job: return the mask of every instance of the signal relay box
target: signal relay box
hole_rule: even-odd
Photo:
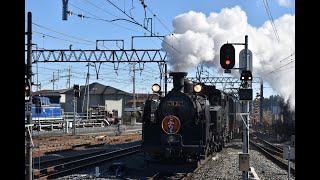
[[[239,171],[248,171],[250,170],[249,161],[250,158],[249,153],[239,153]]]

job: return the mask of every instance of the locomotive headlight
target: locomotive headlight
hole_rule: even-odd
[[[195,84],[194,87],[194,91],[197,93],[201,92],[203,87],[202,86],[201,84]]]
[[[156,93],[158,93],[161,89],[160,85],[156,84],[155,83],[152,87],[152,91]]]

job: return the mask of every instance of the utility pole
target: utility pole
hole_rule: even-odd
[[[26,145],[27,151],[26,149],[27,158],[25,168],[26,172],[25,179],[28,180],[33,180],[33,172],[32,163],[33,165],[32,158],[33,147],[32,138],[32,111],[28,111],[30,112],[27,115],[27,130]],[[32,106],[32,85],[31,81],[32,71],[32,16],[31,12],[28,12],[28,22],[27,27],[28,25],[27,38],[27,66],[26,73],[27,71],[26,78],[29,80],[30,84],[30,93],[29,100],[25,100],[28,101]]]
[[[89,113],[88,115],[89,111],[89,106],[90,98],[89,100],[90,93],[90,89],[88,88],[90,88],[89,84],[90,86],[89,81],[90,77],[89,68],[90,70],[89,66],[90,68],[90,64],[88,61],[87,67],[88,65],[87,76],[87,85],[86,83],[87,87],[87,108],[86,113],[87,111],[86,115],[87,113],[87,119],[89,119]]]
[[[136,110],[136,106],[135,91],[135,63],[133,63],[133,107],[134,113]]]
[[[136,101],[135,86],[135,71],[140,69],[136,69],[135,66],[136,63],[134,61],[133,66],[133,75],[132,79],[133,83],[133,113],[136,113]],[[136,122],[136,119],[134,117],[134,121],[131,121],[131,122],[133,126]]]
[[[52,78],[53,86],[53,91],[54,89],[54,84],[55,80],[54,71],[53,74],[53,80]]]
[[[57,82],[60,78],[59,74],[60,75],[59,70],[58,69],[58,73]],[[57,84],[57,89],[59,89],[59,86]]]
[[[69,88],[70,88],[71,76],[71,69],[69,65],[68,73],[67,86]]]
[[[73,135],[76,135],[76,120],[77,106],[77,98],[78,97],[74,96],[74,101],[73,99],[74,105],[73,103],[74,107],[73,120],[73,126],[72,127],[73,131]]]

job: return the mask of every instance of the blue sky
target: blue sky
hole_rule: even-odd
[[[218,24],[222,27],[224,23],[234,23],[234,27],[244,27],[243,30],[238,28],[232,31],[228,29],[222,38],[217,36],[213,37],[216,48],[227,41],[235,41],[243,43],[244,35],[239,33],[240,38],[231,38],[236,33],[242,31],[249,34],[249,49],[253,50],[253,65],[257,70],[257,75],[263,76],[262,70],[272,72],[284,66],[289,68],[283,61],[289,56],[294,54],[294,46],[285,50],[282,55],[274,49],[270,54],[262,54],[261,51],[268,51],[268,49],[260,49],[255,46],[264,47],[263,41],[271,41],[270,47],[278,46],[282,48],[288,43],[286,39],[292,39],[294,35],[287,37],[282,29],[283,24],[291,29],[295,28],[291,20],[295,15],[294,0],[203,0],[199,1],[191,0],[157,0],[142,0],[68,0],[68,10],[72,13],[67,20],[62,20],[62,1],[26,0],[25,5],[25,19],[27,23],[27,13],[32,12],[33,32],[32,42],[37,45],[33,49],[70,49],[84,49],[88,50],[95,49],[97,45],[102,49],[117,49],[123,45],[125,49],[131,49],[131,43],[132,36],[150,35],[151,26],[148,26],[147,30],[138,25],[146,25],[147,20],[152,18],[152,32],[157,35],[165,36],[174,33],[174,38],[186,37],[186,30],[190,29],[194,33],[204,33],[203,29],[182,24],[192,17],[198,18],[202,16],[207,18],[207,23],[213,27]],[[67,88],[67,76],[71,68],[71,74],[70,85],[77,84],[84,85],[86,81],[86,75],[88,71],[87,63],[80,63],[51,62],[34,64],[33,69],[35,83],[41,83],[41,89],[62,89]],[[96,82],[121,89],[128,92],[132,92],[132,64],[126,63],[120,63],[118,69],[114,70],[114,65],[110,63],[102,63],[99,73],[99,78],[97,80],[96,71],[91,63],[89,70],[90,76],[89,83]],[[136,92],[145,93],[150,91],[150,86],[154,83],[159,83],[159,69],[156,63],[146,63],[142,71],[136,71]],[[295,94],[284,94],[287,90],[274,81],[275,77],[265,78],[264,96],[268,97],[272,94],[282,94],[287,100]],[[163,41],[156,38],[141,38],[134,41],[134,49],[163,49]],[[205,66],[207,72],[218,77],[231,75],[221,73],[222,68],[217,66]],[[195,77],[196,65],[187,68],[190,77]],[[215,15],[220,17],[221,22],[208,22]],[[218,30],[211,33],[209,28],[205,34],[211,38],[212,33],[218,34]],[[96,40],[108,40],[103,44],[96,44]],[[109,40],[121,40],[124,44],[114,42]],[[269,34],[260,38],[261,32]],[[256,86],[253,91],[258,91],[260,87]],[[238,21],[243,22],[241,26],[237,26]],[[271,26],[270,19],[274,22],[275,26]],[[57,79],[53,85],[52,78]],[[146,5],[145,9],[142,5],[142,1]],[[240,51],[237,47],[236,54]],[[283,17],[286,13],[289,17]],[[203,25],[191,22],[199,26]],[[204,40],[201,44],[207,44]],[[35,86],[32,90],[38,90]],[[223,17],[227,18],[222,22]],[[80,18],[81,14],[85,18]],[[278,57],[273,57],[275,53]]]

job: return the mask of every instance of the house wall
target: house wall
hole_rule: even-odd
[[[105,100],[105,107],[108,109],[106,110],[112,112],[113,110],[117,110],[118,112],[118,117],[121,118],[123,113],[124,105],[123,107],[124,102],[123,104],[123,99],[119,99],[121,100]]]
[[[73,112],[74,110],[73,104],[74,102],[74,94],[62,94],[60,95],[64,95],[64,102],[61,101],[61,107],[63,108],[64,112]],[[80,110],[79,109],[79,98],[77,98],[77,104],[78,102],[77,110]],[[76,111],[78,112],[80,111],[78,111]]]
[[[89,99],[89,108],[96,105],[105,106],[106,101],[112,102],[112,101],[116,102],[113,109],[118,109],[118,113],[120,116],[124,113],[123,109],[124,109],[125,102],[129,100],[131,97],[127,95],[118,95],[110,94],[98,95],[94,96],[94,94],[90,94]],[[64,110],[64,112],[73,112],[73,103],[74,95],[72,94],[64,94],[64,97],[65,101],[60,103],[62,104],[61,105]],[[86,112],[87,106],[87,97],[84,97],[81,93],[81,97],[77,99],[77,113],[81,113],[83,108],[83,112]],[[85,100],[82,98],[86,98]]]

